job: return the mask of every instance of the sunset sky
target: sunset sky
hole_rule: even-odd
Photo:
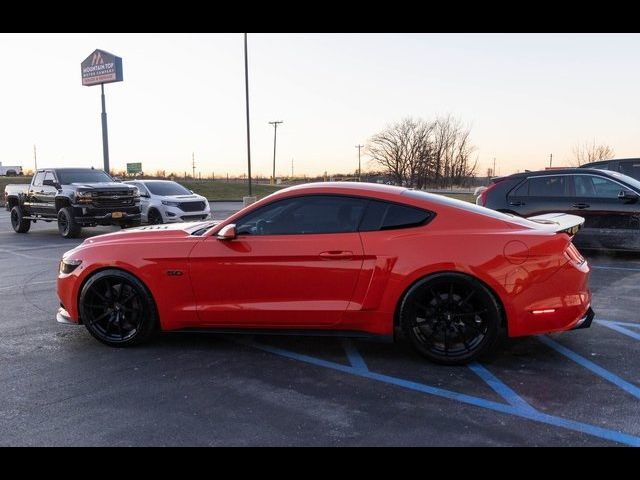
[[[357,146],[387,125],[408,116],[428,118],[451,113],[470,126],[482,174],[496,159],[498,174],[546,167],[553,152],[555,166],[567,164],[574,144],[592,140],[610,145],[619,157],[640,156],[640,34],[249,34],[249,70],[253,173],[270,176],[273,150],[273,128],[268,121],[284,120],[278,131],[277,175],[289,175],[293,158],[296,175],[353,172],[357,167]],[[0,96],[0,163],[33,168],[33,144],[37,144],[39,166],[102,166],[99,86],[82,87],[79,63],[97,47],[123,57],[124,82],[106,85],[111,161],[112,169],[124,169],[127,162],[142,162],[144,171],[191,171],[191,154],[195,151],[196,169],[204,176],[246,173],[246,158],[243,34],[0,34],[2,69]],[[363,156],[363,169],[370,168]]]

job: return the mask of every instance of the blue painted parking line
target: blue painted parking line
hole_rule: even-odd
[[[627,445],[640,447],[640,436],[636,436],[626,433],[612,430],[543,413],[531,408],[526,408],[501,403],[428,385],[345,365],[330,361],[272,346],[247,340],[237,340],[241,344],[286,358],[302,362],[356,376],[373,380],[411,390],[457,401],[489,410],[511,415],[545,424],[560,427]]]
[[[636,340],[640,340],[640,334],[629,329],[629,327],[636,328],[640,328],[640,325],[623,322],[618,322],[602,320],[596,320],[596,322],[602,325]]]
[[[603,266],[591,265],[589,266],[593,269],[612,270],[616,270],[631,271],[640,272],[640,268],[621,267],[609,266]]]
[[[604,368],[585,358],[575,352],[546,336],[537,336],[539,341],[580,365],[594,373],[598,376],[612,383],[635,397],[635,398],[640,399],[640,387],[639,387],[628,382]]]
[[[358,370],[363,371],[368,371],[368,368],[362,356],[353,343],[350,339],[347,338],[343,340],[343,346],[352,367]]]
[[[536,410],[520,396],[503,382],[494,375],[488,369],[476,362],[472,362],[468,367],[486,383],[497,393],[511,405],[521,410],[535,412]]]

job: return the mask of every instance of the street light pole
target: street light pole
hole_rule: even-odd
[[[276,149],[276,145],[277,129],[278,125],[283,123],[283,121],[272,121],[267,123],[274,125],[274,142],[273,163],[273,168],[271,184],[275,184],[275,171]]]
[[[244,50],[245,72],[245,86],[246,108],[247,141],[248,169],[248,194],[250,198],[252,195],[251,170],[250,136],[250,128],[249,105],[249,95],[248,72],[247,38],[247,33],[244,33]]]
[[[358,148],[358,182],[361,182],[361,148],[365,146],[363,145],[356,145],[355,148]]]

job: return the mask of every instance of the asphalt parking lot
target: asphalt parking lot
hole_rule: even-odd
[[[58,263],[62,253],[83,241],[59,238],[55,224],[37,223],[26,236],[12,232],[7,212],[0,210],[0,445],[415,445],[496,446],[509,445],[588,446],[640,445],[640,255],[587,254],[593,269],[591,279],[596,320],[590,329],[551,335],[509,340],[491,357],[467,367],[444,367],[427,363],[403,344],[329,338],[259,337],[176,333],[159,335],[150,344],[130,349],[113,349],[96,342],[83,327],[60,326],[54,319],[58,304],[54,289]],[[237,208],[237,204],[213,204],[216,218],[222,218]],[[83,237],[116,230],[110,227],[84,230]]]

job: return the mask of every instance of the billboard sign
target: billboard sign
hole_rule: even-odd
[[[127,163],[127,174],[132,174],[141,173],[142,171],[142,163]]]
[[[108,52],[97,49],[81,63],[82,83],[85,87],[99,84],[117,82],[123,80],[122,59]]]

